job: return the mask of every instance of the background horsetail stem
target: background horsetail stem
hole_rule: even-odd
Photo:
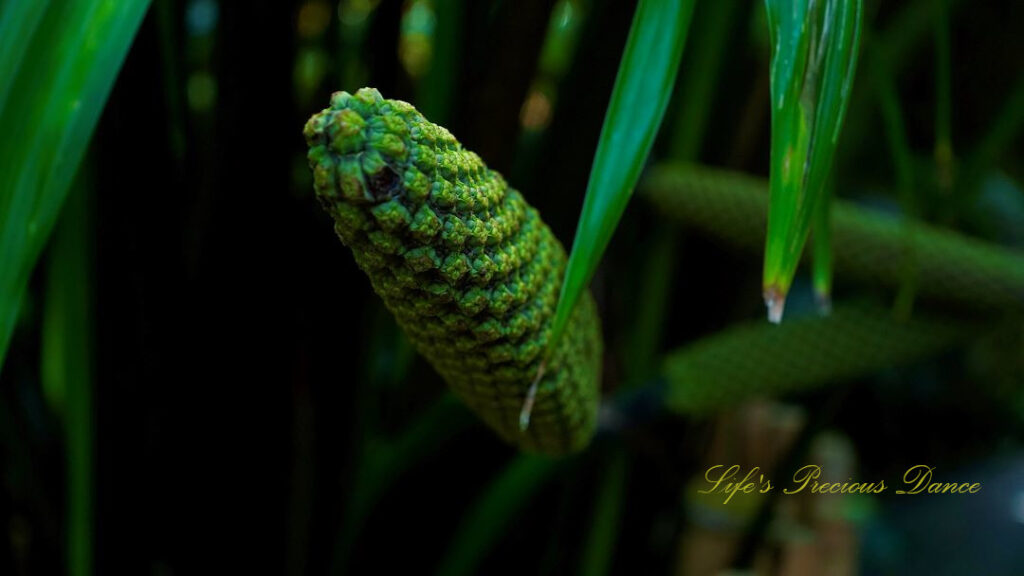
[[[585,292],[626,207],[653,144],[669,101],[682,54],[694,4],[693,0],[641,0],[636,9],[600,135],[568,264],[565,273],[551,334],[545,355],[551,356],[568,324],[580,298]]]
[[[771,397],[815,388],[868,375],[889,367],[907,364],[942,351],[971,335],[966,326],[942,319],[916,318],[903,322],[896,320],[886,308],[868,304],[837,306],[829,316],[804,316],[777,326],[752,323],[736,326],[670,353],[664,358],[663,375],[668,385],[666,401],[669,408],[677,412],[699,414],[722,410],[757,397]]]
[[[879,107],[894,169],[898,196],[905,216],[904,223],[906,254],[908,265],[904,267],[904,276],[894,303],[894,312],[898,318],[908,319],[912,311],[916,290],[916,265],[914,261],[914,227],[910,225],[919,214],[914,188],[913,159],[907,137],[904,115],[899,103],[898,94],[889,64],[877,49],[872,54],[871,63]]]
[[[589,292],[571,316],[569,337],[559,341],[551,356],[544,358],[565,260],[565,251],[534,209],[475,154],[464,149],[447,130],[428,121],[408,103],[385,99],[374,89],[364,88],[353,95],[343,92],[333,94],[330,107],[311,118],[304,129],[318,200],[335,221],[335,230],[418,351],[428,360],[461,399],[506,441],[526,450],[558,455],[582,449],[588,444],[596,428],[602,349],[599,319]],[[545,370],[536,387],[536,399],[528,431],[519,429],[521,410],[532,382],[543,364]]]
[[[1024,253],[919,222],[907,222],[837,200],[832,208],[834,265],[837,275],[897,288],[904,282],[907,266],[914,266],[917,281],[917,294],[921,297],[988,311],[1024,310]],[[768,203],[767,184],[763,179],[735,172],[684,165],[662,164],[653,168],[641,184],[644,194],[665,217],[744,249],[755,251],[759,249],[765,222],[765,211]]]

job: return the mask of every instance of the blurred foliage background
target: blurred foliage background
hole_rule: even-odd
[[[471,418],[403,338],[315,202],[300,129],[336,90],[375,86],[387,97],[409,100],[522,190],[567,247],[572,238],[635,3],[606,0],[304,0],[265,2],[184,1],[43,3],[0,3],[0,31],[31,20],[25,38],[0,35],[0,70],[19,80],[0,92],[2,232],[27,229],[41,239],[2,254],[4,271],[41,253],[20,303],[3,293],[14,328],[0,377],[0,574],[382,573],[495,574],[717,574],[729,567],[760,574],[1019,574],[1024,562],[1024,388],[1024,187],[1024,40],[1011,23],[1024,22],[1024,4],[1011,0],[866,2],[860,64],[833,170],[833,194],[848,203],[837,213],[835,313],[819,318],[808,271],[798,272],[780,328],[763,321],[757,191],[764,188],[769,156],[769,41],[763,3],[745,0],[697,1],[673,95],[647,169],[592,284],[602,312],[607,348],[601,435],[588,452],[563,462],[515,454]],[[728,504],[698,492],[708,466],[734,463],[786,479],[803,463],[823,464],[829,478],[896,483],[912,464],[935,465],[937,481],[981,481],[983,493],[970,496],[737,497]],[[882,265],[923,233],[912,221],[957,234],[953,249],[919,254],[921,275]],[[18,205],[20,157],[54,163],[56,196]],[[87,121],[64,140],[25,140],[41,118],[60,128],[66,105],[100,114],[90,142]],[[949,278],[996,278],[1000,292],[951,293]],[[17,46],[54,50],[18,70]],[[864,223],[856,209],[889,216],[888,224]],[[42,212],[42,235],[23,210]],[[104,79],[114,84],[103,107]]]

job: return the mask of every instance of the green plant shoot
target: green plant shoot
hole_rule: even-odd
[[[829,201],[825,183],[836,148],[856,66],[862,14],[862,2],[858,0],[765,0],[772,46],[771,77],[771,141],[770,182],[771,195],[764,263],[763,289],[769,320],[776,323],[781,321],[786,297],[819,205]],[[831,282],[818,277],[814,283],[820,288],[828,287]],[[816,275],[827,276],[829,267],[822,265]],[[820,236],[827,242],[827,231]]]

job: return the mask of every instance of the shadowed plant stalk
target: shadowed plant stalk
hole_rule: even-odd
[[[827,215],[818,205],[829,202],[829,191],[825,184],[836,148],[857,62],[862,6],[861,0],[766,0],[768,22],[772,45],[771,82],[771,154],[770,169],[771,197],[764,257],[763,292],[770,322],[781,322],[787,294],[813,223],[827,224]],[[830,290],[828,258],[820,252],[816,258],[815,285],[822,290]],[[828,231],[817,235],[821,242],[813,248],[817,252],[827,250]],[[826,299],[830,296],[825,292],[818,297]]]
[[[905,121],[891,69],[877,49],[872,54],[871,63],[879,107],[892,160],[898,195],[903,212],[907,217],[905,223],[912,223],[914,218],[919,217],[918,202],[915,197],[912,153],[908,141]],[[899,318],[909,318],[912,310],[916,292],[916,267],[912,248],[914,244],[913,236],[914,226],[903,226],[907,237],[904,243],[907,247],[907,264],[904,268],[905,273],[894,304],[894,310]]]
[[[93,299],[92,278],[94,229],[90,209],[91,188],[87,175],[80,175],[71,191],[54,234],[48,263],[42,338],[40,371],[43,390],[48,402],[63,424],[67,459],[67,526],[66,530],[68,575],[87,576],[93,573],[93,459],[94,445],[93,400]]]
[[[525,455],[516,456],[475,501],[461,523],[437,571],[437,576],[466,576],[479,573],[478,568],[484,557],[506,530],[507,526],[546,482],[550,479],[559,467],[559,462],[547,458]]]

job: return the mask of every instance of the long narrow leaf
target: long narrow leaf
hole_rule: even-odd
[[[42,16],[20,62],[7,65],[18,74],[3,81],[10,84],[0,117],[0,131],[4,136],[0,143],[0,363],[5,355],[28,277],[47,239],[121,64],[149,4],[148,0],[67,0],[51,4]],[[2,31],[24,25],[30,29],[37,12],[28,9],[18,14],[4,7]]]
[[[766,0],[773,50],[771,72],[772,127],[770,180],[771,196],[764,265],[763,290],[771,322],[781,321],[785,298],[810,231],[812,219],[819,203],[826,201],[824,183],[831,166],[856,67],[862,8],[861,0],[825,0],[808,2],[801,0]]]
[[[641,0],[637,7],[602,129],[571,253],[568,262],[548,346],[549,352],[561,335],[579,298],[590,281],[631,196],[659,128],[673,88],[693,10],[694,0]]]

